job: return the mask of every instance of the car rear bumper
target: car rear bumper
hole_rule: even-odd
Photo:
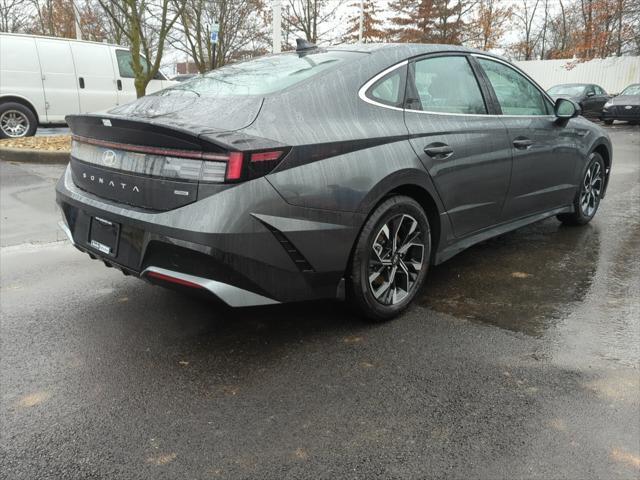
[[[214,295],[231,306],[247,306],[312,299],[336,297],[362,217],[348,212],[329,212],[293,206],[286,203],[265,177],[240,184],[180,208],[163,212],[150,211],[113,202],[84,191],[74,185],[69,167],[56,186],[56,198],[64,216],[61,226],[75,247],[112,267],[155,283],[180,285],[199,289]],[[117,224],[119,233],[114,253],[104,253],[90,244],[92,220],[95,216]]]

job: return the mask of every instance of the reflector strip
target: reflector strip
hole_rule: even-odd
[[[173,277],[157,272],[153,271],[149,271],[146,276],[173,283],[193,288],[201,289],[204,288],[200,285],[183,279]]]

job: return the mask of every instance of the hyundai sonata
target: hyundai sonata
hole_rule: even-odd
[[[295,51],[229,65],[105,113],[68,116],[73,137],[70,164],[57,185],[57,201],[63,213],[62,227],[75,247],[110,266],[153,283],[202,291],[232,306],[261,305],[312,299],[345,298],[360,312],[373,321],[391,318],[407,307],[420,290],[430,265],[439,264],[477,242],[555,215],[565,224],[585,224],[593,218],[605,193],[612,162],[611,142],[603,130],[579,116],[579,107],[569,99],[552,100],[545,91],[523,72],[498,56],[454,46],[375,44],[320,48],[301,42]]]

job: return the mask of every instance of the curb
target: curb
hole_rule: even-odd
[[[69,161],[70,151],[48,151],[33,149],[21,149],[0,147],[0,160],[5,161],[28,163],[51,164],[67,164]]]

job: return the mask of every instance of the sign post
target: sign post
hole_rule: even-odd
[[[219,24],[214,22],[211,26],[210,38],[212,46],[212,50],[211,69],[215,69],[216,53],[216,49],[218,40]]]

